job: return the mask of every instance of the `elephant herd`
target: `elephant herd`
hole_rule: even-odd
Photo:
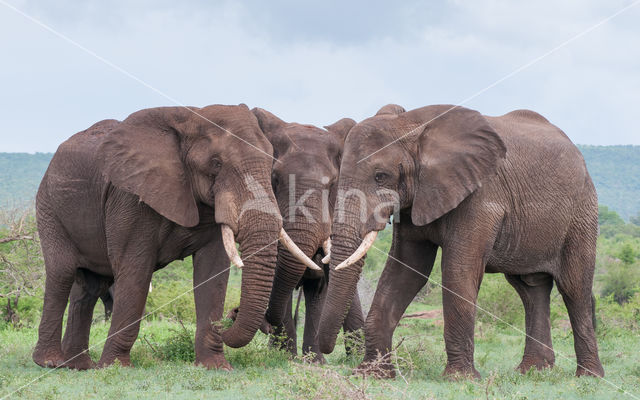
[[[209,368],[232,369],[223,352],[223,344],[238,348],[249,343],[260,328],[285,339],[271,343],[297,353],[296,331],[291,316],[293,290],[300,286],[305,293],[306,311],[302,351],[321,363],[333,351],[339,331],[352,332],[364,328],[365,356],[357,371],[381,378],[396,376],[389,359],[393,333],[406,308],[429,278],[438,248],[442,248],[442,279],[446,375],[480,376],[474,366],[474,328],[477,296],[484,273],[503,273],[524,302],[527,341],[519,371],[554,366],[550,321],[550,294],[554,281],[566,304],[574,336],[578,375],[604,376],[594,332],[592,287],[598,229],[596,193],[581,154],[562,131],[534,111],[520,110],[493,118],[459,106],[433,105],[409,111],[391,103],[360,123],[346,117],[323,129],[310,125],[286,122],[266,110],[241,106],[167,107],[139,110],[122,121],[104,120],[73,136],[58,147],[39,188],[36,200],[37,218],[46,271],[44,305],[33,359],[39,366],[81,369],[106,366],[116,361],[130,366],[129,353],[137,337],[153,272],[178,259],[193,255],[193,284],[196,312],[195,363]],[[356,286],[375,236],[392,221],[394,240],[365,321]],[[87,351],[93,311],[98,298],[110,291],[113,301],[111,325],[99,362],[92,361]],[[233,323],[226,330],[221,324],[230,264],[242,269],[240,305],[232,311]],[[68,304],[67,325],[62,337],[62,320]]]

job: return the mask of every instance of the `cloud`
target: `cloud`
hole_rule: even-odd
[[[215,103],[235,104],[243,102],[268,109],[286,120],[325,125],[346,116],[361,120],[373,114],[380,106],[394,101],[409,109],[429,104],[458,103],[630,3],[626,1],[513,2],[499,1],[403,2],[400,7],[384,2],[360,3],[329,1],[306,8],[293,1],[226,3],[150,1],[64,2],[23,1],[14,5],[184,104],[200,106]],[[141,108],[174,104],[166,98],[104,64],[0,4],[0,50],[2,54],[0,108],[4,127],[1,151],[52,151],[67,137],[104,118],[123,118]],[[640,101],[640,60],[635,49],[640,48],[640,30],[635,22],[640,15],[639,5],[470,101],[467,106],[493,116],[521,107],[541,112],[577,142],[595,144],[640,143],[640,137],[634,123],[635,107]]]

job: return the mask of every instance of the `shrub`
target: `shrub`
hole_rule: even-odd
[[[481,285],[478,300],[478,306],[487,311],[477,310],[477,320],[480,321],[497,325],[503,327],[510,325],[514,325],[518,327],[524,326],[524,309],[520,298],[515,290],[506,280],[502,274],[486,274]],[[488,312],[499,318],[498,320],[486,312]]]
[[[599,277],[603,286],[601,292],[603,297],[612,296],[615,301],[620,304],[626,302],[640,290],[640,269],[638,265],[618,262],[613,261],[608,264],[607,272]]]

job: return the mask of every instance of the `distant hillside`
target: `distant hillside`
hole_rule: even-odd
[[[606,205],[616,211],[626,220],[640,213],[640,146],[602,146],[578,145],[585,159],[587,167],[597,189],[600,204]]]
[[[640,213],[640,146],[602,146],[578,145],[584,156],[590,173],[598,191],[599,203],[607,206],[616,211],[626,220]],[[28,154],[24,153],[0,153],[0,207],[26,204],[34,198],[38,186],[52,156],[51,153]]]
[[[8,207],[21,206],[27,204],[34,199],[37,189],[44,174],[53,155],[52,153],[38,153],[34,154],[22,153],[0,153],[0,207]]]

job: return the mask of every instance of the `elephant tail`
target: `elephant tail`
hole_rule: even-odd
[[[293,320],[294,325],[294,329],[297,330],[298,323],[299,317],[299,308],[303,290],[302,291],[302,287],[300,287],[298,292],[298,296]]]

